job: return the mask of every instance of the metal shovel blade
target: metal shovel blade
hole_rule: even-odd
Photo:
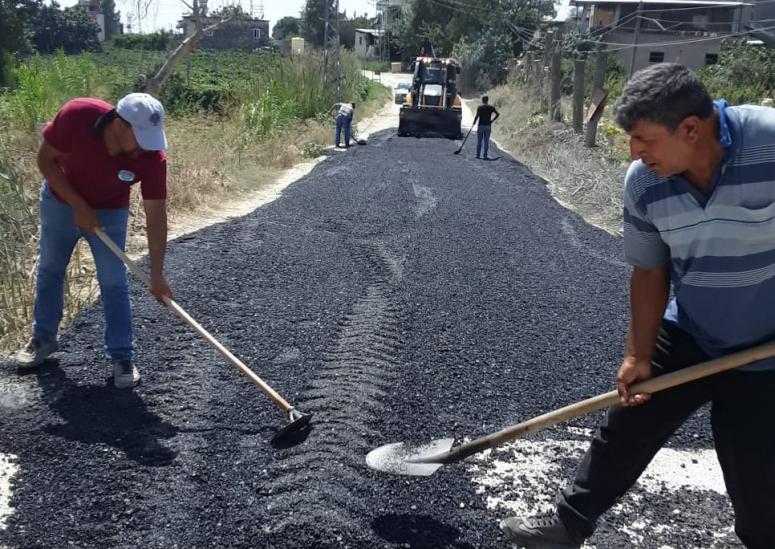
[[[429,458],[434,455],[449,451],[455,442],[453,438],[435,440],[421,445],[405,443],[393,443],[376,448],[367,454],[366,461],[368,467],[375,470],[393,474],[415,476],[430,476],[444,464],[442,463],[418,463],[417,461]]]

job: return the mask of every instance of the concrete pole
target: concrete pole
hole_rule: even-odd
[[[328,68],[328,52],[329,44],[328,40],[330,20],[330,0],[324,0],[324,26],[323,49],[324,78],[324,80],[327,83],[329,79]]]
[[[574,60],[574,73],[573,96],[573,127],[575,132],[579,134],[583,133],[583,114],[584,94],[585,70],[586,60],[583,56]]]
[[[636,59],[637,47],[639,41],[639,37],[642,20],[641,14],[643,7],[643,1],[641,0],[638,5],[636,15],[635,29],[629,69],[629,74],[628,78],[631,78],[634,72],[635,63]]]
[[[337,102],[342,103],[342,95],[341,86],[342,82],[341,59],[340,17],[339,13],[339,0],[336,0],[334,13],[336,18],[336,26],[334,52],[335,57],[334,61],[336,68],[336,92]]]
[[[599,50],[596,56],[596,61],[593,78],[593,90],[603,89],[604,85],[607,66],[607,53]],[[588,147],[594,147],[596,143],[596,135],[599,118],[599,116],[591,119],[587,124],[585,130],[585,145]]]
[[[561,102],[561,68],[562,46],[562,33],[558,31],[555,35],[553,42],[553,50],[551,56],[551,79],[550,92],[549,113],[551,121],[562,121]]]

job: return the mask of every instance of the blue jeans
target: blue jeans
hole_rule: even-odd
[[[131,360],[133,352],[131,314],[126,267],[96,235],[83,232],[75,225],[73,210],[69,205],[56,199],[44,181],[40,196],[40,234],[34,314],[33,336],[43,342],[55,341],[63,312],[65,273],[78,238],[85,237],[90,247],[95,263],[103,306],[105,322],[105,349],[110,358],[116,360]],[[105,232],[122,250],[125,246],[127,231],[128,208],[97,210],[97,214]]]
[[[344,134],[345,146],[349,146],[350,142],[351,131],[352,117],[347,116],[337,115],[336,121],[335,143],[338,147],[340,140],[340,136],[343,128]]]
[[[489,144],[491,132],[491,125],[484,125],[486,126],[479,125],[477,129],[477,157],[482,157],[486,158],[488,156]]]

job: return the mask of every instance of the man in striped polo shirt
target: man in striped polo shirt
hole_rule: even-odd
[[[753,106],[729,107],[725,101],[713,102],[699,80],[683,66],[665,63],[653,65],[635,74],[626,86],[616,108],[617,123],[629,134],[633,162],[626,174],[624,204],[624,245],[626,258],[633,268],[630,294],[631,316],[624,358],[616,379],[623,406],[609,411],[579,467],[574,482],[559,494],[557,512],[547,518],[506,518],[500,525],[511,540],[529,546],[577,547],[593,533],[598,518],[632,486],[667,439],[701,406],[711,402],[711,421],[717,454],[735,513],[735,531],[747,548],[775,548],[775,361],[767,360],[652,395],[630,393],[630,386],[639,381],[775,339],[775,109]]]

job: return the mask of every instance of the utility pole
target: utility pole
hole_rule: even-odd
[[[581,53],[574,61],[573,103],[573,130],[580,135],[583,131],[583,112],[585,75],[586,55]]]
[[[607,65],[607,54],[603,47],[599,47],[596,57],[593,80],[593,100],[596,96],[601,97],[605,94],[604,88]],[[594,147],[596,143],[597,128],[599,120],[602,115],[602,108],[600,108],[596,116],[592,116],[587,122],[585,130],[585,145],[588,147]]]
[[[636,59],[637,48],[642,20],[640,13],[642,13],[643,7],[643,0],[641,0],[638,5],[636,13],[636,18],[634,36],[628,78],[631,78],[634,72],[635,63]]]
[[[557,30],[553,35],[551,56],[550,61],[550,86],[549,109],[549,118],[553,121],[562,121],[561,102],[561,63],[562,49],[563,45],[562,40],[563,36],[561,31]]]
[[[342,102],[341,87],[342,74],[341,67],[340,42],[340,23],[339,0],[335,0],[335,15],[336,19],[335,32],[332,38],[333,44],[333,51],[336,75],[336,94],[337,102]]]
[[[330,0],[325,0],[324,7],[324,60],[324,77],[327,84],[331,84],[333,79],[336,87],[336,98],[337,102],[341,102],[341,76],[339,18],[339,0]],[[333,10],[334,24],[331,23]]]
[[[323,52],[324,76],[324,81],[328,81],[328,47],[329,43],[328,38],[330,23],[330,0],[324,0],[324,12],[323,16],[324,20]]]

